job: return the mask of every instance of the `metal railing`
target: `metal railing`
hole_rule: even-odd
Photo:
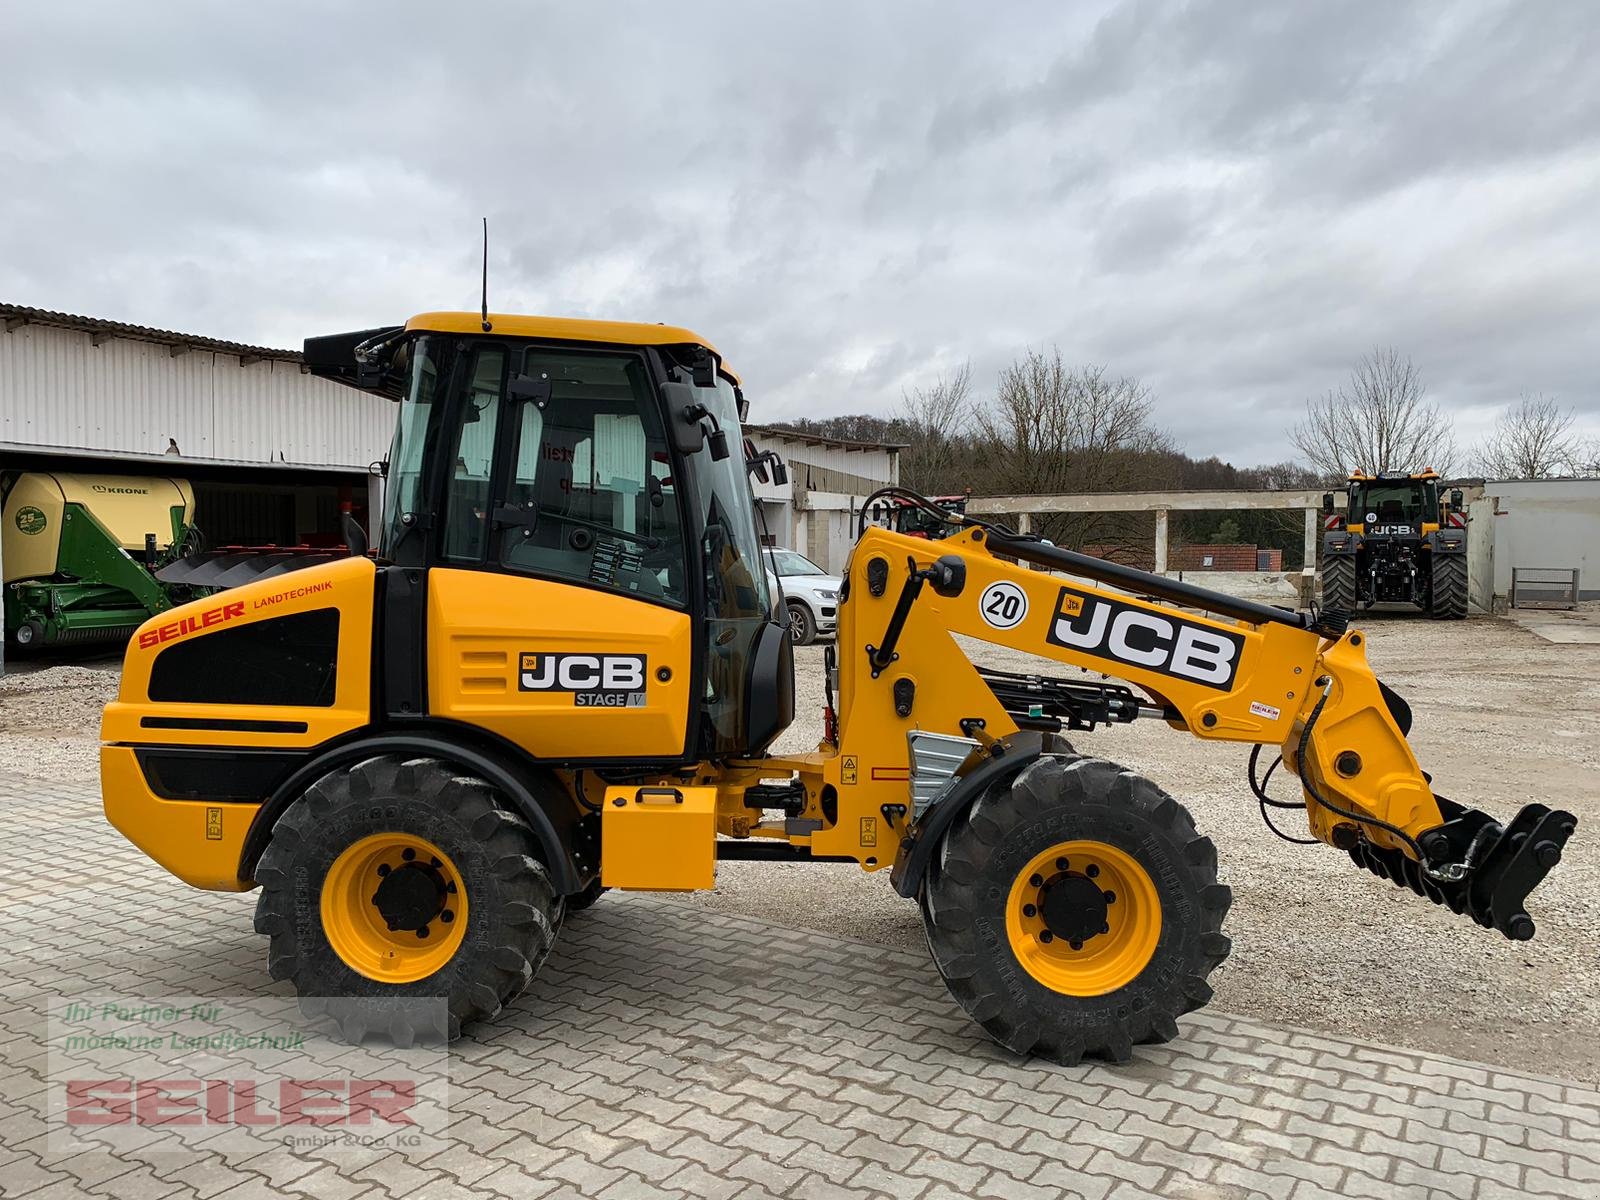
[[[1511,608],[1576,608],[1579,600],[1580,568],[1567,568],[1513,567],[1509,604]]]

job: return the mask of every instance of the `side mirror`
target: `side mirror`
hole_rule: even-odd
[[[507,387],[507,397],[514,401],[532,401],[542,405],[549,402],[553,394],[553,384],[549,379],[520,373],[511,378]]]
[[[1324,493],[1322,500],[1324,514],[1332,514],[1334,511],[1334,500],[1333,493]]]
[[[775,450],[759,451],[752,438],[743,438],[744,452],[747,472],[762,483],[769,483],[781,486],[787,484],[789,476],[785,464]]]
[[[722,429],[716,428],[710,434],[708,440],[712,461],[721,461],[727,459],[730,453],[727,435]]]
[[[763,484],[772,482],[768,467],[768,457],[758,451],[752,439],[747,437],[742,440],[747,473]]]
[[[1460,510],[1464,505],[1464,495],[1462,490],[1458,488],[1450,491],[1450,504],[1453,509]]]
[[[680,382],[671,381],[660,384],[668,415],[671,439],[679,453],[687,455],[697,453],[705,443],[705,430],[701,423],[705,413],[692,385]]]

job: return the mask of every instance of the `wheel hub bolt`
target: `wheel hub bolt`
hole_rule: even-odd
[[[408,847],[402,851],[402,858],[407,862],[413,861],[416,857],[416,853],[414,849]]]
[[[1116,896],[1114,892],[1110,890],[1103,891],[1103,898],[1108,905],[1116,902]]]
[[[1100,873],[1098,865],[1091,864],[1086,867],[1085,873],[1090,878],[1096,878]]]
[[[1023,915],[1028,918],[1036,917],[1037,911],[1036,906],[1032,904],[1028,904],[1023,907]]]
[[[1064,871],[1068,869],[1069,865],[1069,861],[1066,857],[1061,857],[1056,860],[1056,868],[1060,871]]]
[[[1043,943],[1047,944],[1053,941],[1054,935],[1048,930],[1043,930],[1039,936],[1039,940]]]
[[[1042,886],[1044,881],[1041,875],[1037,874],[1033,874],[1030,878],[1029,882],[1032,887],[1037,888]]]
[[[1082,941],[1074,940],[1069,943],[1071,949],[1075,951],[1081,950],[1083,945]]]

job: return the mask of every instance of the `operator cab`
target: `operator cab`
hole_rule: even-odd
[[[610,322],[438,313],[416,317],[405,326],[307,340],[305,357],[313,373],[386,395],[398,402],[398,419],[388,459],[377,553],[381,566],[517,575],[688,615],[699,643],[690,659],[700,702],[678,759],[760,753],[793,718],[793,657],[784,622],[776,618],[757,539],[756,514],[744,461],[733,453],[745,407],[738,381],[710,345],[684,329]],[[524,618],[530,627],[583,620],[530,610]]]

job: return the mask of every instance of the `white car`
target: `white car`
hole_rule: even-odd
[[[837,625],[837,602],[842,579],[830,575],[796,551],[774,547],[768,549],[769,565],[769,582],[775,582],[774,593],[780,593],[787,608],[792,641],[798,645],[811,644],[819,634],[833,635]]]

